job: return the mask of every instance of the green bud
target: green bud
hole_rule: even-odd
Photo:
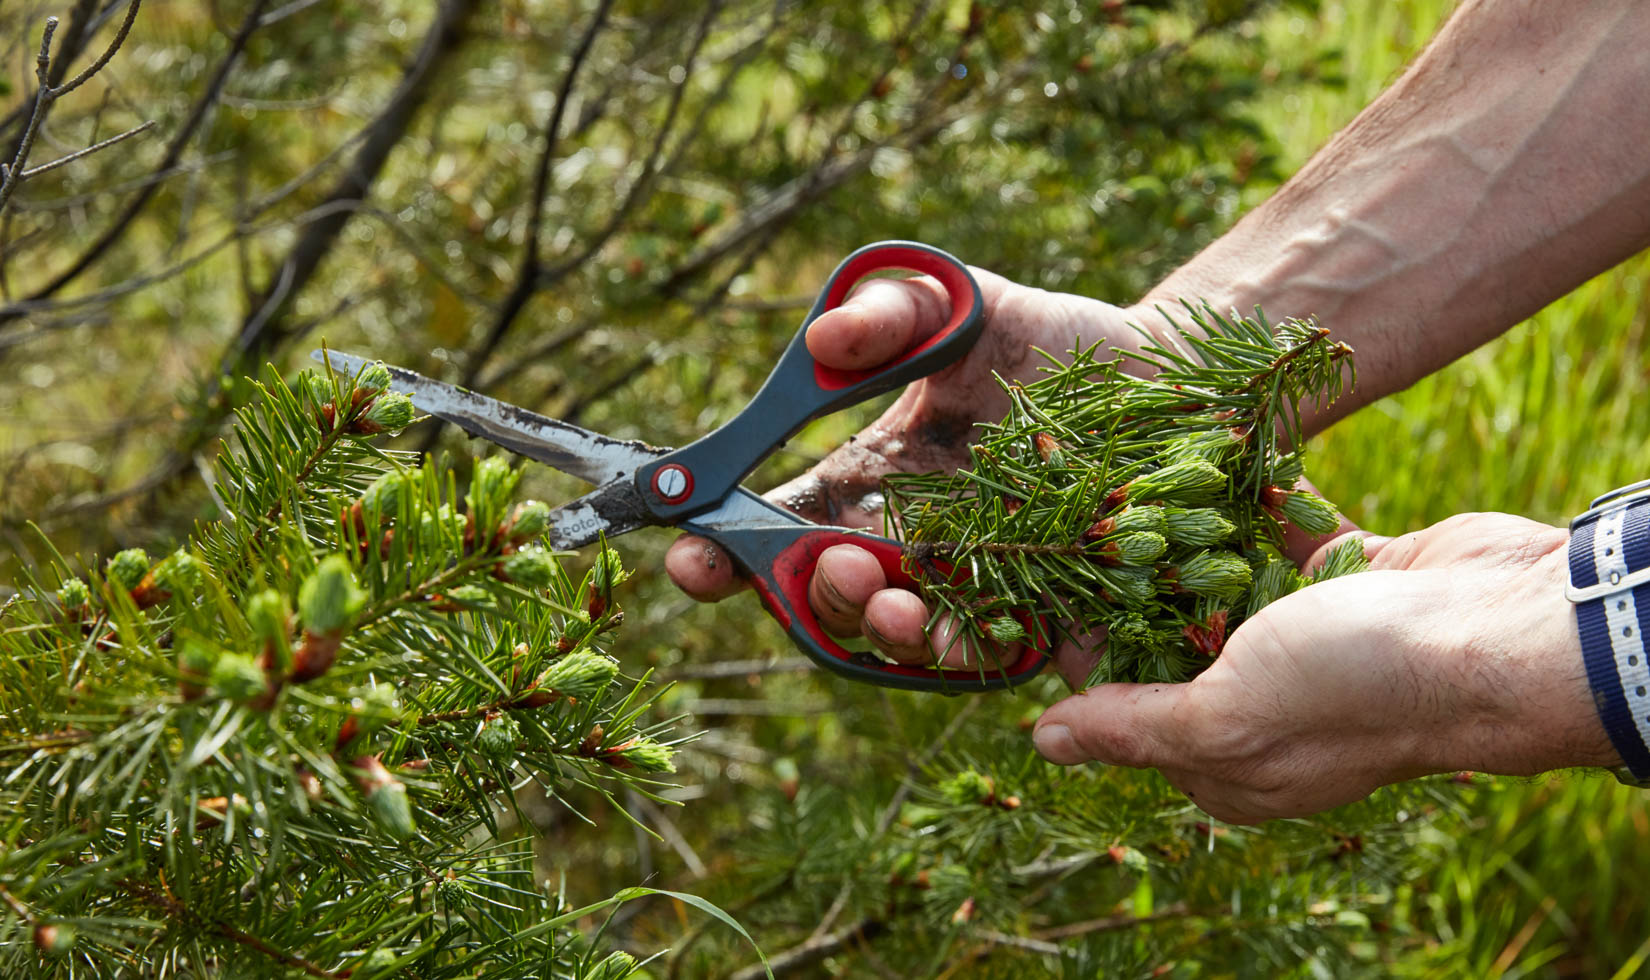
[[[583,980],[624,980],[634,974],[636,965],[635,957],[623,951],[615,951],[594,966],[585,976]]]
[[[477,735],[477,746],[482,754],[496,761],[503,762],[513,760],[521,737],[520,725],[507,713],[486,722]]]
[[[497,606],[493,594],[483,587],[475,585],[460,585],[448,590],[442,596],[447,604],[467,610],[486,612],[495,610]]]
[[[995,788],[990,778],[974,770],[970,769],[958,773],[940,784],[939,789],[943,796],[955,806],[978,804],[995,796]]]
[[[1107,646],[1116,650],[1138,651],[1149,654],[1162,654],[1178,644],[1178,634],[1172,634],[1153,628],[1148,620],[1138,612],[1130,612],[1107,625]]]
[[[1252,574],[1250,567],[1243,559],[1233,553],[1201,551],[1180,563],[1177,584],[1187,591],[1210,597],[1232,600],[1239,598],[1250,585]]]
[[[1213,508],[1194,508],[1188,509],[1175,507],[1165,509],[1165,536],[1174,543],[1198,547],[1208,547],[1226,539],[1236,531],[1235,525]]]
[[[211,689],[221,697],[238,702],[249,702],[268,693],[268,680],[263,670],[252,657],[237,653],[223,653],[212,666],[209,675]]]
[[[1254,573],[1246,614],[1252,616],[1266,605],[1298,589],[1303,582],[1292,564],[1286,561],[1274,558],[1269,560]]]
[[[33,931],[33,943],[47,957],[57,959],[68,956],[72,951],[77,940],[77,932],[73,926],[66,923],[49,923],[43,922],[36,925]]]
[[[416,415],[416,411],[411,399],[406,395],[398,393],[388,393],[376,397],[362,418],[362,428],[371,434],[388,431],[394,431],[404,428],[412,422]]]
[[[1350,538],[1333,547],[1309,579],[1313,584],[1340,576],[1365,571],[1370,567],[1362,539]]]
[[[1159,506],[1143,506],[1138,505],[1128,507],[1113,517],[1115,532],[1150,532],[1160,534],[1165,533],[1166,520],[1164,508]]]
[[[671,773],[675,771],[673,760],[674,750],[650,738],[639,738],[617,749],[619,757],[632,766],[645,772],[658,773]]]
[[[79,609],[90,601],[90,592],[87,583],[78,577],[70,577],[61,583],[57,594],[63,608],[71,610]]]
[[[1197,459],[1218,465],[1223,462],[1235,451],[1240,448],[1226,428],[1216,430],[1194,433],[1175,440],[1163,448],[1170,459],[1179,460]]]
[[[285,596],[273,590],[263,590],[250,597],[246,603],[245,616],[254,634],[262,640],[279,644],[285,642],[290,634],[290,618]]]
[[[362,370],[355,383],[355,390],[370,389],[377,391],[382,391],[390,386],[392,378],[388,368],[383,362],[379,361],[369,365]]]
[[[424,551],[443,550],[458,550],[466,523],[465,518],[456,512],[447,504],[442,504],[434,514],[426,512],[420,516],[418,530],[416,536],[420,549]]]
[[[180,672],[189,675],[192,680],[203,682],[212,675],[215,666],[222,655],[221,651],[193,637],[182,639],[178,644],[177,659]]]
[[[305,371],[299,377],[300,386],[317,405],[323,405],[333,401],[336,396],[336,392],[331,377],[312,371]]]
[[[987,624],[988,631],[993,640],[999,643],[1012,643],[1021,642],[1027,639],[1029,634],[1023,625],[1013,617],[1004,616],[990,620]]]
[[[360,498],[362,509],[378,514],[380,519],[393,518],[399,511],[401,499],[410,490],[414,489],[421,470],[395,471],[384,473],[364,490]]]
[[[1138,874],[1143,874],[1149,870],[1149,862],[1144,853],[1133,847],[1123,846],[1118,849],[1121,851],[1120,862],[1125,868]]]
[[[301,585],[299,593],[299,615],[304,628],[312,633],[322,634],[344,629],[364,605],[368,595],[359,588],[348,560],[343,555],[333,554],[323,559],[315,570]]]
[[[375,971],[384,970],[394,966],[399,957],[395,951],[388,948],[381,947],[373,950],[360,961],[356,971],[365,974],[370,974]]]
[[[599,594],[605,594],[624,582],[630,577],[630,572],[623,568],[619,553],[611,547],[604,547],[592,567],[590,574],[591,587]]]
[[[465,498],[469,513],[475,517],[478,539],[484,528],[489,536],[508,510],[510,500],[520,479],[520,472],[511,467],[506,457],[494,456],[478,460],[472,474],[470,486]]]
[[[1152,568],[1139,566],[1099,567],[1095,571],[1115,601],[1132,605],[1151,601],[1156,596],[1157,588]]]
[[[1322,535],[1334,532],[1339,526],[1339,516],[1331,504],[1310,492],[1297,490],[1287,493],[1279,509],[1284,519],[1309,534]]]
[[[407,839],[416,833],[416,824],[406,786],[385,771],[382,778],[376,779],[366,793],[366,800],[377,824],[393,839],[399,841]]]
[[[601,696],[617,675],[620,666],[613,659],[590,650],[575,650],[552,664],[541,677],[539,687],[582,701],[592,700]]]
[[[505,580],[530,588],[544,588],[550,585],[555,579],[557,568],[556,562],[549,552],[537,549],[519,551],[510,555],[503,561],[503,572]]]
[[[521,502],[515,509],[510,528],[510,537],[513,542],[519,543],[536,537],[544,533],[548,528],[551,508],[543,502],[535,500]]]
[[[1119,560],[1126,565],[1144,565],[1152,562],[1164,553],[1167,544],[1163,535],[1151,532],[1136,532],[1121,535],[1114,539]]]
[[[203,567],[200,560],[180,549],[162,560],[153,570],[153,582],[167,592],[186,597],[198,594],[202,587],[204,579]]]
[[[448,908],[458,908],[467,905],[471,897],[469,889],[461,879],[448,877],[439,881],[436,887],[437,896]]]
[[[1190,458],[1175,462],[1158,470],[1139,476],[1129,484],[1129,498],[1133,500],[1162,500],[1181,503],[1200,502],[1208,499],[1224,486],[1227,478],[1224,472],[1210,462],[1200,458]]]
[[[136,588],[148,572],[151,565],[150,558],[142,548],[130,548],[117,553],[106,563],[106,574],[109,581],[128,591]]]

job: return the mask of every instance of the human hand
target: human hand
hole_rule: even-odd
[[[1566,531],[1505,514],[1466,514],[1399,538],[1365,538],[1371,570],[1309,587],[1271,604],[1236,629],[1218,659],[1192,682],[1178,685],[1101,685],[1054,705],[1038,720],[1033,738],[1042,755],[1062,765],[1089,762],[1156,768],[1207,813],[1235,824],[1309,814],[1363,798],[1383,784],[1460,769],[1526,776],[1558,767],[1621,765],[1594,710],[1571,605],[1566,598]]]
[[[806,473],[771,492],[771,499],[811,520],[841,526],[881,529],[880,477],[891,472],[950,471],[967,462],[974,424],[1002,419],[1010,403],[992,374],[1029,382],[1044,359],[1033,348],[1057,353],[1105,339],[1118,349],[1135,349],[1136,332],[1128,323],[1145,323],[1145,317],[1099,301],[1022,286],[975,268],[985,307],[986,329],[973,349],[959,362],[908,387],[886,413]],[[886,363],[941,328],[951,307],[937,281],[922,278],[905,280],[874,279],[857,289],[843,306],[821,315],[809,327],[806,344],[817,361],[840,370],[864,369]],[[841,544],[820,556],[809,595],[825,628],[839,636],[867,635],[878,648],[900,662],[931,664],[945,640],[938,637],[933,647],[924,632],[928,612],[914,593],[888,588],[880,566],[866,550]],[[674,543],[665,560],[671,580],[693,597],[711,602],[739,592],[745,585],[722,550],[703,538],[685,536]]]

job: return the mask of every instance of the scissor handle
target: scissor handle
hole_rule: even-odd
[[[758,463],[810,421],[935,372],[961,358],[975,344],[984,325],[984,304],[978,285],[962,262],[940,249],[914,242],[890,241],[866,245],[849,255],[832,273],[802,325],[759,392],[737,416],[718,429],[691,444],[637,469],[637,487],[655,517],[668,524],[719,504]],[[841,305],[854,285],[867,276],[884,270],[909,270],[932,276],[944,287],[951,309],[944,327],[896,359],[873,369],[849,371],[833,369],[816,362],[804,343],[808,326],[822,313]]]
[[[683,524],[683,528],[715,539],[734,559],[747,575],[767,610],[786,630],[795,645],[819,665],[854,680],[900,689],[952,693],[998,690],[1024,683],[1037,675],[1047,661],[1052,640],[1047,622],[1029,617],[1021,621],[1031,638],[1010,661],[995,663],[989,659],[973,668],[938,668],[892,663],[868,652],[849,650],[826,632],[808,601],[809,586],[820,555],[835,544],[850,544],[870,552],[878,560],[890,586],[910,588],[917,583],[904,564],[901,544],[895,540],[845,528],[813,525],[773,508],[783,523],[761,527],[729,528]],[[940,563],[940,574],[952,574],[954,570]]]

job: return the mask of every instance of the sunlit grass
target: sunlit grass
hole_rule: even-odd
[[[1560,525],[1602,491],[1646,475],[1650,437],[1643,425],[1649,355],[1645,345],[1645,295],[1650,259],[1642,255],[1596,278],[1500,338],[1421,382],[1354,415],[1315,441],[1313,479],[1359,523],[1384,533],[1401,533],[1465,510],[1505,510]],[[1468,799],[1470,818],[1426,844],[1438,854],[1437,867],[1402,898],[1398,916],[1437,938],[1392,966],[1395,973],[1418,976],[1515,977],[1632,975],[1644,965],[1650,913],[1638,873],[1650,851],[1650,825],[1645,794],[1602,777],[1574,774],[1533,781],[1505,781]],[[1281,16],[1273,27],[1342,48],[1346,88],[1292,94],[1263,109],[1263,117],[1285,142],[1292,170],[1394,77],[1455,5],[1445,1],[1324,3],[1321,21]]]

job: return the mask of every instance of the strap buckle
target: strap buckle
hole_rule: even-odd
[[[1626,509],[1634,504],[1650,499],[1650,478],[1612,490],[1594,499],[1589,509],[1571,520],[1569,527],[1572,534],[1582,525]],[[1565,596],[1573,605],[1589,602],[1650,582],[1650,566],[1624,574],[1613,570],[1607,580],[1585,588],[1577,587],[1572,578],[1566,581]]]

